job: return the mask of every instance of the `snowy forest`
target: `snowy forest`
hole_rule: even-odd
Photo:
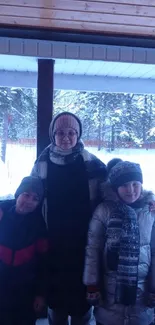
[[[55,90],[54,97],[54,114],[58,113],[62,111],[71,111],[79,116],[83,124],[83,140],[87,145],[97,147],[98,149],[105,148],[110,152],[115,150],[115,148],[155,148],[155,95],[146,95],[118,93],[84,92],[71,91]],[[0,127],[1,157],[4,162],[5,160],[6,145],[8,141],[17,141],[21,140],[25,141],[32,140],[36,141],[37,105],[37,93],[36,89],[11,88],[0,87]]]

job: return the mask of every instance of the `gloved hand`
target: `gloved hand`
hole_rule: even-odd
[[[101,299],[101,295],[97,287],[93,286],[89,287],[87,287],[87,299],[88,303],[92,306],[98,306]]]
[[[0,209],[0,222],[3,216],[3,212],[1,208]]]
[[[150,212],[155,211],[155,201],[151,201],[150,203],[149,201],[149,206]]]
[[[148,307],[153,308],[155,308],[155,293],[149,293],[148,296],[147,303]]]
[[[36,296],[34,302],[34,309],[36,313],[41,312],[45,306],[45,299],[41,296]]]

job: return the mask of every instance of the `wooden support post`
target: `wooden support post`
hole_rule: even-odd
[[[43,150],[49,143],[49,126],[52,118],[53,112],[53,102],[54,80],[54,60],[50,59],[38,59],[38,75],[37,92],[38,96],[37,101],[37,158]]]

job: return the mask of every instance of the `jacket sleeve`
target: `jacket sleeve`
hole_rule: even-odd
[[[40,176],[39,173],[38,162],[36,161],[33,167],[31,172],[31,176],[39,177]]]
[[[15,199],[10,199],[12,200],[6,200],[0,201],[0,212],[1,210],[0,215],[0,220],[2,219],[3,215],[7,213],[9,209],[11,209],[14,205],[15,207],[16,201]]]
[[[100,270],[102,259],[105,241],[106,231],[106,224],[104,216],[105,212],[106,214],[106,209],[105,209],[103,204],[100,204],[96,209],[93,215],[93,217],[90,223],[88,234],[88,240],[86,248],[85,266],[84,271],[83,281],[86,286],[94,286],[98,287],[99,283],[99,278]]]
[[[155,295],[155,220],[152,228],[151,239],[150,245],[151,251],[151,262],[149,274],[149,284],[148,282],[149,291],[150,293],[154,293]]]
[[[95,199],[92,207],[92,211],[94,211],[94,207],[95,208],[103,201],[104,195],[104,187],[107,180],[107,169],[105,164],[97,158],[95,157],[93,161],[93,169],[94,167],[93,175],[97,182],[96,194],[96,198]]]
[[[41,161],[37,160],[34,165],[31,172],[31,176],[40,177],[43,181],[46,180],[47,176],[47,161]]]
[[[42,216],[42,215],[38,217],[38,230],[36,246],[37,256],[37,267],[36,286],[36,295],[42,296],[46,297],[47,289],[47,285],[48,285],[47,281],[47,277],[48,269],[47,271],[48,265],[48,248],[49,248],[47,232],[46,225]]]
[[[39,178],[43,179],[46,179],[47,175],[47,163],[49,155],[49,147],[50,146],[46,147],[35,162],[35,163],[33,167],[31,172],[31,176],[41,177]]]
[[[8,210],[10,208],[16,204],[16,200],[15,199],[12,199],[8,200],[4,200],[0,201],[0,207],[4,212]]]
[[[96,177],[98,180],[98,195],[99,201],[98,199],[98,204],[101,203],[104,197],[104,187],[107,180],[107,168],[106,166],[102,161],[95,157],[96,166],[96,170],[95,175],[96,173]]]

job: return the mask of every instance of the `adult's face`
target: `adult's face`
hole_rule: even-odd
[[[56,146],[60,147],[61,149],[66,150],[73,148],[77,143],[78,136],[76,131],[72,128],[71,128],[63,127],[65,128],[61,128],[57,130],[56,129],[55,136],[55,142]]]

